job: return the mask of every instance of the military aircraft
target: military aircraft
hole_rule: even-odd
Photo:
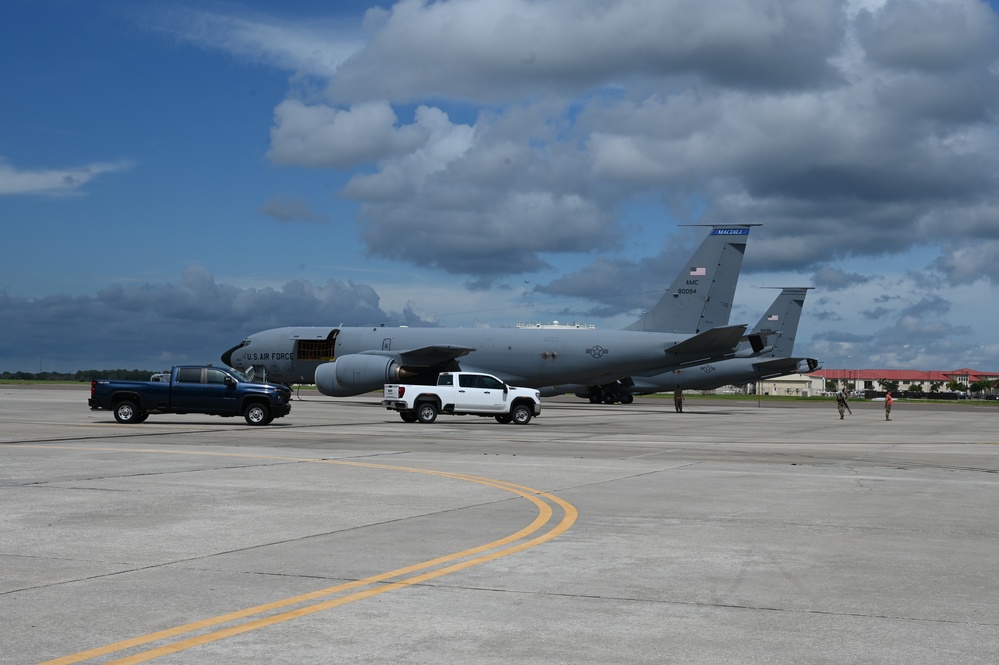
[[[593,403],[632,402],[634,395],[673,391],[677,388],[684,390],[711,390],[726,385],[741,385],[751,382],[796,373],[809,373],[820,368],[820,362],[813,358],[792,357],[794,342],[807,291],[813,287],[785,287],[780,293],[750,333],[750,337],[765,338],[767,346],[752,357],[737,357],[695,365],[649,376],[633,375],[610,384],[585,386],[555,386],[542,389],[542,395],[572,393]],[[748,341],[742,343],[744,348],[750,346]]]
[[[513,385],[537,388],[563,384],[601,384],[639,373],[653,374],[732,357],[754,355],[764,348],[761,336],[750,336],[750,346],[741,346],[747,326],[717,324],[723,320],[727,323],[751,224],[733,225],[712,225],[709,233],[657,305],[628,330],[600,331],[589,329],[551,331],[546,329],[363,327],[286,327],[255,333],[221,355],[224,363],[244,371],[252,368],[269,382],[315,383],[322,394],[341,397],[362,394],[392,382],[432,383],[441,371],[474,371],[492,374]],[[670,326],[695,333],[669,331]]]

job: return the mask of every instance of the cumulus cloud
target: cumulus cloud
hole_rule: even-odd
[[[329,217],[324,214],[319,214],[312,211],[305,199],[278,194],[267,200],[260,209],[261,214],[275,219],[281,222],[291,222],[300,221],[322,223],[329,223]]]
[[[821,289],[831,291],[839,290],[848,288],[853,285],[863,284],[869,281],[870,277],[854,273],[847,273],[840,269],[829,266],[821,266],[813,277],[813,282],[815,286]]]
[[[994,285],[999,284],[999,240],[984,240],[978,243],[955,247],[949,244],[942,255],[934,262],[933,267],[946,275],[951,284],[965,284],[974,282],[982,278],[986,278]]]
[[[839,3],[683,3],[511,2],[400,2],[370,21],[371,38],[329,76],[328,101],[308,103],[289,98],[276,108],[270,155],[276,163],[328,168],[373,167],[353,177],[340,194],[361,202],[361,232],[372,253],[488,280],[490,275],[543,269],[546,254],[587,251],[619,232],[619,206],[636,196],[655,191],[666,201],[701,200],[705,222],[766,221],[763,240],[747,259],[747,269],[805,269],[830,259],[898,253],[941,241],[935,219],[978,216],[994,228],[999,155],[996,16],[983,2],[893,1],[851,14]],[[489,105],[472,124],[456,123],[434,98]],[[964,246],[959,239],[937,265],[965,280],[952,256]],[[393,105],[421,100],[410,122],[401,122]],[[948,35],[923,52],[921,38],[940,25]],[[415,226],[422,243],[409,241]]]
[[[352,172],[339,195],[359,203],[359,232],[370,254],[459,274],[478,288],[504,277],[546,269],[558,254],[594,255],[591,265],[537,289],[547,293],[621,293],[620,284],[649,285],[645,270],[669,250],[651,245],[639,256],[621,257],[627,207],[637,200],[655,200],[680,219],[711,223],[763,222],[745,259],[747,272],[787,271],[814,275],[814,284],[833,291],[864,285],[882,258],[932,249],[937,259],[910,269],[933,274],[908,281],[915,302],[941,283],[999,282],[999,16],[982,0],[873,0],[869,2],[758,0],[606,3],[602,0],[469,0],[432,2],[403,0],[385,9],[371,9],[350,40],[331,22],[276,20],[250,15],[229,19],[199,11],[172,25],[186,40],[316,77],[315,86],[296,85],[275,109],[269,157],[277,165]],[[597,301],[594,312],[630,311],[637,303],[625,299]],[[835,265],[845,259],[867,259],[873,268],[861,275]],[[832,322],[847,314],[831,305],[816,307],[816,315]],[[871,307],[871,320],[889,320],[893,314]],[[957,339],[961,328],[942,326],[936,332]],[[900,313],[899,327],[884,330],[909,335]]]
[[[414,125],[396,129],[397,118],[390,105],[383,101],[371,101],[343,110],[320,104],[307,105],[298,100],[285,100],[275,110],[275,125],[271,133],[272,148],[267,155],[277,164],[315,167],[344,168],[367,162],[375,162],[394,155],[404,155],[418,148],[426,138],[420,127]]]
[[[953,72],[969,66],[977,66],[996,57],[997,35],[995,18],[987,3],[974,1],[939,2],[931,0],[890,0],[876,11],[864,10],[857,17],[857,34],[869,58],[879,65],[904,71]]]
[[[833,329],[822,331],[814,336],[813,345],[817,353],[841,367],[909,367],[925,369],[955,369],[966,365],[992,367],[999,359],[993,346],[970,343],[972,328],[953,320],[952,303],[936,293],[903,304],[894,320],[880,307],[864,315],[875,320],[887,319],[889,325],[868,334]]]
[[[760,252],[747,258],[747,269],[806,269],[831,259],[903,252],[914,246],[940,244],[934,220],[982,214],[993,228],[999,164],[998,20],[993,9],[979,0],[890,0],[854,7],[835,0],[807,3],[765,0],[607,3],[595,0],[403,2],[369,10],[361,28],[318,18],[305,21],[259,15],[164,9],[158,25],[193,43],[318,77],[326,83],[326,99],[290,97],[276,107],[269,156],[278,165],[360,170],[340,193],[361,203],[361,233],[373,254],[466,274],[473,280],[544,268],[544,254],[588,251],[616,233],[620,207],[635,196],[653,191],[665,201],[699,200],[708,222],[767,221]],[[967,244],[957,239],[936,264],[955,280],[967,279],[954,258]],[[448,107],[480,109],[473,123],[451,121]],[[414,104],[412,121],[399,118],[399,109]],[[579,225],[578,235],[544,227]],[[420,247],[409,238],[413,225],[420,225]],[[519,247],[509,241],[512,234],[528,240]]]
[[[711,82],[740,87],[781,89],[791,86],[809,86],[836,78],[827,60],[837,49],[843,29],[839,3],[829,0],[808,3],[713,0],[693,0],[665,3],[654,0],[614,3],[592,0],[423,2],[419,0],[402,0],[382,19],[370,42],[339,69],[329,83],[331,97],[346,102],[382,97],[405,103],[433,97],[453,98],[492,103],[535,94],[540,89],[564,93],[620,84],[636,77],[663,78],[692,73]]]

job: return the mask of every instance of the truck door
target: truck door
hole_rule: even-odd
[[[459,379],[459,385],[456,401],[456,409],[460,411],[482,411],[487,412],[502,411],[504,407],[503,383],[490,376],[471,374],[460,374]]]
[[[177,378],[171,388],[171,408],[175,411],[212,414],[234,414],[238,406],[234,390],[225,382],[226,373],[217,368],[178,368]]]
[[[236,414],[238,407],[235,388],[235,384],[226,372],[215,368],[206,368],[205,373],[205,383],[203,387],[203,398],[202,407],[206,413],[219,414]],[[225,380],[229,378],[229,383]]]
[[[507,403],[508,391],[505,390],[505,384],[497,378],[485,375],[479,375],[478,381],[481,392],[482,405],[484,409],[493,412],[505,412],[507,409]]]
[[[182,367],[177,369],[175,380],[171,385],[170,396],[170,406],[172,411],[199,411],[202,389],[203,368]]]

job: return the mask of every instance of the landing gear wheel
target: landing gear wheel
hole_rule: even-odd
[[[624,404],[630,404],[634,402],[634,397],[631,393],[627,393],[622,396],[621,402]]]
[[[132,401],[126,400],[116,404],[114,408],[114,418],[120,423],[125,424],[141,422],[141,416],[136,404]]]
[[[529,423],[533,416],[532,409],[525,405],[522,404],[515,406],[511,414],[513,422],[518,425],[525,425]]]
[[[409,423],[413,423],[417,422],[417,414],[411,410],[399,411],[401,419],[405,422]]]
[[[249,406],[244,413],[244,418],[249,425],[259,426],[269,424],[272,419],[270,415],[268,407],[262,404],[255,403]]]
[[[417,406],[416,410],[417,420],[421,423],[427,424],[432,423],[436,420],[438,412],[436,405],[431,402],[423,402]]]
[[[507,414],[502,414],[504,415],[499,415],[495,416],[496,421],[502,424],[506,424],[511,423],[513,419],[511,415]]]

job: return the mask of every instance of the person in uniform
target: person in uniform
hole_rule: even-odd
[[[677,387],[674,392],[674,403],[675,409],[677,413],[682,413],[684,397],[681,388]]]
[[[891,421],[890,414],[893,402],[894,400],[889,390],[886,394],[884,405],[885,403],[885,421]]]
[[[840,419],[844,419],[847,406],[847,397],[846,388],[844,388],[836,394],[837,406],[840,417]]]

